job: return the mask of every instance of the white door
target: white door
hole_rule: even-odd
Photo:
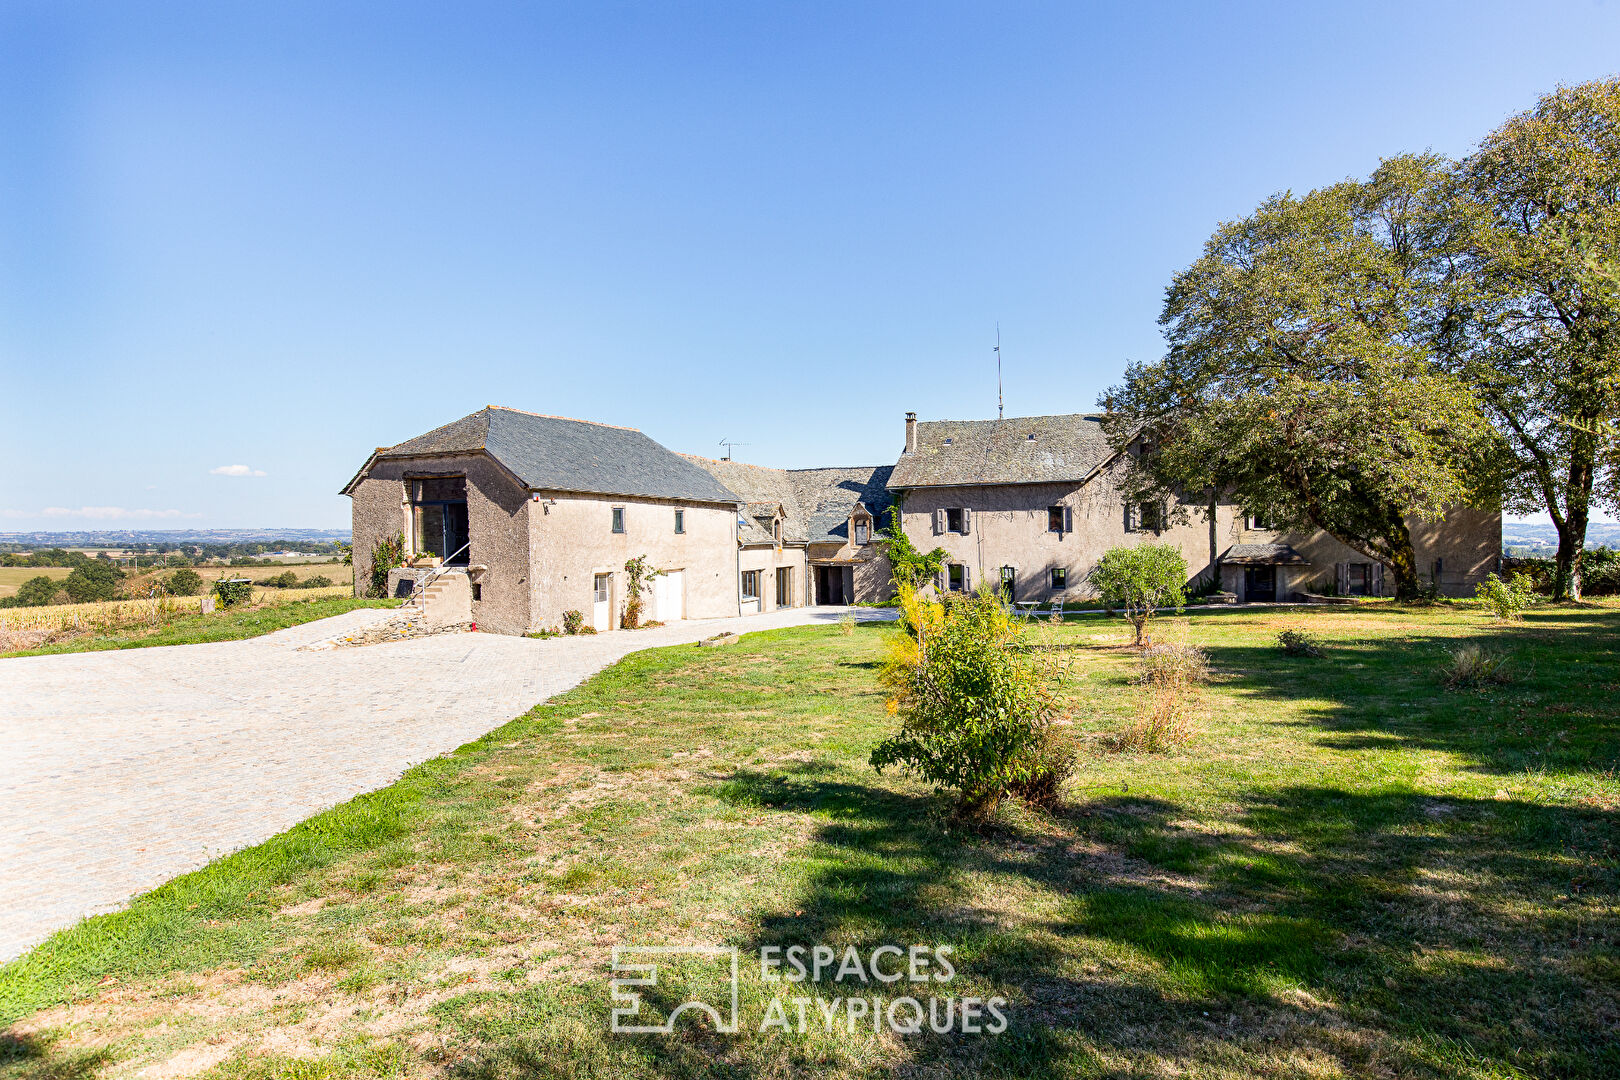
[[[606,631],[612,629],[611,590],[612,574],[596,574],[594,580],[594,605],[592,626],[599,631]]]
[[[654,579],[655,619],[667,623],[684,619],[684,570],[669,571]]]

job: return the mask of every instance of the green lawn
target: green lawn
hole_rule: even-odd
[[[257,637],[281,629],[363,608],[395,607],[400,601],[359,599],[351,597],[328,597],[306,600],[291,600],[243,609],[224,609],[208,615],[190,614],[173,617],[152,631],[85,635],[34,649],[0,653],[0,658],[226,641]]]
[[[1074,735],[1084,752],[1064,810],[1050,818],[1011,808],[985,827],[964,831],[926,790],[864,763],[890,725],[873,676],[890,627],[802,628],[751,635],[727,649],[668,648],[634,655],[579,688],[377,792],[61,934],[0,973],[0,1017],[16,1019],[0,1049],[0,1077],[125,1076],[157,1064],[171,1075],[286,1077],[804,1076],[1597,1077],[1620,1075],[1620,912],[1616,906],[1620,744],[1620,605],[1538,610],[1513,627],[1461,607],[1212,612],[1166,622],[1159,633],[1206,646],[1216,670],[1191,742],[1168,756],[1111,755],[1101,739],[1127,722],[1135,697],[1125,625],[1096,616],[1041,630],[1077,658]],[[608,957],[614,944],[953,946],[951,995],[1005,996],[1009,1030],[999,1035],[826,1033],[813,1006],[806,1035],[756,1030],[773,988],[744,960],[741,1035],[685,1029],[679,1037],[609,1035]],[[1511,653],[1515,681],[1483,692],[1447,692],[1437,674],[1448,648],[1466,639]],[[1323,659],[1285,659],[1271,644],[1283,626],[1305,626],[1329,643]],[[887,994],[823,982],[816,996]],[[664,1006],[680,999],[664,984],[646,995]]]

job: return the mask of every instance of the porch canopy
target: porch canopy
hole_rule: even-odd
[[[1288,544],[1236,544],[1231,546],[1220,556],[1218,561],[1225,564],[1256,566],[1308,565],[1308,561]]]

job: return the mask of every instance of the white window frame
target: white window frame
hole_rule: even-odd
[[[760,570],[745,570],[741,572],[740,588],[741,598],[744,602],[760,600]],[[748,585],[752,578],[753,592],[748,593]]]

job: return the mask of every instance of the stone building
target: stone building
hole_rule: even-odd
[[[663,575],[655,579],[646,617],[665,621],[738,615],[737,566],[738,500],[709,473],[636,430],[491,406],[396,446],[378,449],[342,491],[352,498],[355,584],[358,591],[369,584],[372,547],[381,540],[402,536],[410,553],[440,558],[455,567],[448,576],[470,593],[470,618],[482,628],[512,634],[559,626],[566,611],[579,611],[599,630],[615,628],[624,603],[624,562],[644,554]]]
[[[908,412],[905,424],[905,448],[888,481],[902,508],[903,527],[919,548],[943,547],[951,557],[939,585],[949,590],[973,589],[988,576],[1013,600],[1039,602],[1093,596],[1086,577],[1107,549],[1147,542],[1174,544],[1184,553],[1194,582],[1215,580],[1241,600],[1288,600],[1310,591],[1383,596],[1392,590],[1380,567],[1321,531],[1287,532],[1272,529],[1230,504],[1218,503],[1212,522],[1201,506],[1179,514],[1175,505],[1130,503],[1119,486],[1129,460],[1109,445],[1097,414],[1072,414],[975,421],[919,422]],[[1419,568],[1447,595],[1465,595],[1497,565],[1501,547],[1500,512],[1459,507],[1438,524],[1411,523]]]
[[[938,584],[946,590],[970,590],[988,580],[1015,601],[1081,600],[1093,595],[1086,576],[1108,548],[1147,542],[1171,543],[1182,549],[1194,579],[1218,583],[1244,600],[1287,600],[1307,592],[1380,595],[1390,591],[1381,568],[1322,532],[1281,532],[1223,502],[1210,521],[1201,508],[1128,504],[1120,484],[1129,459],[1109,446],[1097,415],[1079,414],[924,423],[906,414],[904,450],[894,466],[784,470],[675,454],[635,429],[490,407],[403,443],[377,450],[342,491],[352,497],[356,589],[369,588],[374,545],[398,537],[412,557],[443,560],[433,586],[482,628],[515,634],[557,627],[572,610],[601,631],[617,627],[627,599],[624,563],[644,555],[658,572],[645,596],[647,619],[715,618],[809,605],[880,601],[891,595],[890,566],[873,538],[896,506],[905,533],[923,551],[942,546],[950,557]],[[1447,594],[1464,595],[1499,563],[1501,528],[1496,510],[1459,509],[1439,523],[1412,526],[1419,567]],[[396,571],[388,587],[411,589],[399,579],[428,572]]]
[[[883,525],[892,499],[886,486],[891,466],[778,470],[729,460],[692,459],[742,500],[739,527],[741,589],[745,612],[773,610],[780,607],[876,601],[892,596],[889,563],[872,539],[874,531]]]

